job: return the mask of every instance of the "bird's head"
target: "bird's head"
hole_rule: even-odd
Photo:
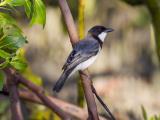
[[[97,37],[103,42],[105,39],[107,35],[107,33],[111,32],[114,30],[111,28],[107,28],[103,26],[95,26],[91,28],[88,32],[91,36],[96,37]]]

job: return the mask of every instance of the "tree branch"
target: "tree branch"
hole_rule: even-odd
[[[7,82],[6,80],[7,84],[7,87],[9,91],[10,102],[11,114],[12,115],[11,118],[13,120],[23,120],[23,117],[20,104],[19,96],[17,88],[17,82],[15,77],[13,77],[14,71],[13,71],[10,69],[5,69],[5,73],[7,74]]]
[[[86,103],[87,101],[89,115],[90,115],[88,119],[91,120],[97,120],[98,118],[97,119],[98,114],[95,101],[94,96],[92,92],[92,87],[91,89],[92,84],[92,80],[90,78],[88,70],[84,70],[86,71],[80,71],[80,76],[82,79],[83,89],[85,93]]]
[[[59,99],[53,97],[53,96],[48,95],[45,97],[49,97],[47,98],[51,100],[50,101],[54,103],[61,109],[72,116],[80,120],[86,120],[88,115],[86,110],[83,109],[77,106],[66,102]],[[26,89],[22,89],[18,90],[20,98],[24,100],[26,100],[30,102],[40,104],[45,105],[34,93]],[[9,96],[9,93],[7,89],[2,89],[4,90],[0,91],[0,94],[7,96]],[[107,119],[100,116],[100,120],[105,120]]]
[[[93,93],[92,94],[91,83],[91,79],[90,81],[89,77],[85,77],[90,75],[89,74],[87,70],[86,70],[82,72],[84,73],[82,74],[80,73],[81,78],[83,86],[83,91],[84,89],[85,96],[87,103],[89,115],[89,118],[87,119],[95,120],[99,120],[97,109]],[[57,0],[59,1],[59,5],[61,9],[62,15],[63,13],[64,18],[67,28],[70,38],[70,40],[72,44],[72,46],[79,40],[78,37],[77,31],[75,26],[74,21],[69,8],[67,3],[66,0]],[[87,75],[84,75],[85,74]]]
[[[31,82],[22,77],[21,75],[17,74],[16,75],[16,79],[17,77],[18,81],[24,85],[32,91],[39,97],[41,101],[43,101],[44,104],[51,109],[60,117],[62,118],[60,119],[67,120],[71,120],[71,117],[65,112],[61,109],[53,102],[45,95],[45,92],[43,88],[37,86]]]
[[[72,116],[78,118],[76,119],[85,120],[87,119],[87,112],[83,109],[79,108],[79,107],[63,101],[56,98],[52,97],[48,95],[47,98],[54,103],[60,108],[64,111]],[[19,93],[22,99],[23,98],[25,100],[26,100],[36,103],[40,104],[44,104],[44,102],[43,102],[34,94],[28,91],[24,90],[20,90]]]

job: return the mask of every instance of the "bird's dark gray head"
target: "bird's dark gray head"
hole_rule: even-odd
[[[95,26],[91,28],[88,32],[90,34],[95,37],[97,37],[103,42],[105,38],[107,35],[107,33],[111,32],[114,30],[111,28],[107,28],[103,26]]]

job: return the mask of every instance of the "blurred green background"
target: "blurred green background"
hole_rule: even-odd
[[[142,120],[141,104],[144,106],[149,116],[160,113],[160,72],[157,55],[155,49],[155,41],[153,29],[149,12],[145,6],[131,6],[120,0],[85,0],[85,34],[87,34],[87,30],[96,25],[102,25],[113,28],[114,32],[108,35],[108,37],[105,42],[101,53],[96,61],[89,69],[89,70],[94,81],[94,84],[99,94],[109,106],[109,107],[118,120]],[[46,24],[44,29],[40,26],[29,27],[26,18],[22,15],[14,13],[21,26],[29,42],[24,48],[26,57],[29,65],[28,72],[24,75],[32,78],[40,84],[42,84],[52,95],[52,88],[55,82],[56,82],[62,71],[61,69],[68,55],[72,48],[69,39],[64,23],[57,1],[53,0],[45,0],[46,8]],[[22,102],[23,110],[27,120],[52,120],[53,118],[51,111],[42,106],[36,105],[31,107],[31,103],[27,103]],[[56,96],[62,99],[70,102],[76,105],[77,95],[76,85],[78,74],[76,74],[67,81],[62,91]],[[8,102],[0,102],[0,120],[9,120],[10,113],[8,107]],[[73,16],[77,24],[78,8],[78,0],[68,0]],[[105,112],[98,103],[98,109],[103,116]],[[3,97],[0,97],[0,100],[7,100]],[[36,75],[31,75],[30,71],[31,71]]]

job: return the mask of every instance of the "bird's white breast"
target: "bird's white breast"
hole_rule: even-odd
[[[96,60],[97,56],[98,55],[94,56],[85,61],[81,63],[76,67],[78,71],[79,70],[83,70],[90,66],[92,64],[94,64],[92,63]]]
[[[79,70],[83,70],[87,68],[92,64],[93,64],[93,63],[96,59],[98,55],[96,55],[83,62],[78,65],[77,66],[72,72],[70,75],[74,74],[75,72]]]

